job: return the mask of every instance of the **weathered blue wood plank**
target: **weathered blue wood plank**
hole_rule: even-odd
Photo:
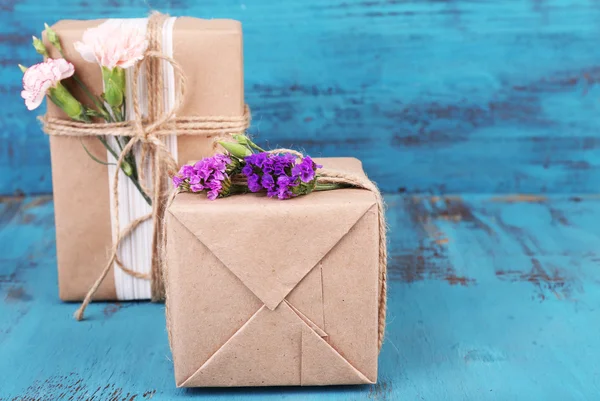
[[[108,2],[69,0],[3,0],[0,5],[0,100],[4,108],[0,118],[0,174],[7,179],[0,181],[0,193],[43,193],[51,190],[47,140],[18,98],[20,78],[16,63],[30,64],[36,60],[29,46],[30,37],[45,21],[52,22],[61,18],[143,16],[152,6],[172,14],[241,19],[244,25],[247,100],[254,110],[254,133],[259,134],[259,141],[286,146],[296,145],[315,155],[352,155],[363,159],[368,173],[387,193],[404,192],[458,193],[462,192],[595,193],[600,186],[599,152],[600,112],[598,83],[600,72],[597,40],[600,35],[600,7],[594,1],[436,1],[290,0],[285,2],[224,0],[192,1],[188,0],[156,1],[115,0]]]
[[[416,197],[388,195],[390,229],[390,289],[387,338],[380,357],[380,384],[363,387],[177,390],[174,385],[162,305],[138,303],[94,304],[89,308],[89,319],[79,324],[70,318],[75,306],[57,301],[52,202],[49,198],[3,199],[0,209],[0,400],[123,400],[230,399],[353,400],[596,400],[600,390],[600,339],[597,334],[600,329],[600,273],[597,247],[600,237],[600,199],[596,197],[487,196],[443,197]]]

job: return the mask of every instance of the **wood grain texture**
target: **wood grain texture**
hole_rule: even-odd
[[[41,132],[33,114],[26,111],[19,97],[20,75],[16,63],[32,64],[37,60],[29,45],[30,35],[40,29],[44,20],[51,23],[61,18],[140,17],[153,8],[176,15],[237,18],[244,23],[247,100],[254,110],[253,132],[263,144],[300,147],[313,155],[361,157],[370,176],[388,193],[400,192],[447,193],[483,192],[594,193],[600,185],[599,157],[600,107],[598,102],[600,71],[597,43],[600,36],[600,4],[589,0],[473,1],[325,0],[251,1],[229,0],[147,0],[114,0],[103,2],[80,0],[0,0],[0,175],[0,193],[48,193],[51,189],[47,139]]]
[[[57,298],[53,219],[53,205],[50,198],[4,199],[0,206],[0,400],[172,400],[201,398],[205,400],[277,399],[304,400],[586,400],[595,401],[600,390],[600,336],[600,274],[597,247],[600,236],[600,197],[487,196],[435,197],[387,195],[390,227],[390,287],[386,341],[380,356],[379,384],[371,386],[314,388],[220,389],[175,389],[162,305],[145,303],[97,303],[88,308],[89,319],[78,324],[70,317],[76,305],[61,303]]]

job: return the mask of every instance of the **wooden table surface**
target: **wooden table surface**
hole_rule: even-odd
[[[0,400],[123,400],[232,399],[355,400],[597,400],[600,393],[600,271],[597,250],[600,243],[600,197],[555,196],[550,198],[520,195],[504,196],[427,197],[387,195],[390,230],[390,282],[387,336],[380,358],[379,383],[371,386],[318,388],[212,389],[175,389],[164,318],[164,305],[146,303],[100,303],[90,306],[87,321],[76,323],[71,316],[77,305],[59,302],[57,291],[53,206],[51,197],[5,198],[0,205]]]

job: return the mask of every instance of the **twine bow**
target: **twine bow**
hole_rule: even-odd
[[[152,172],[152,185],[149,189],[144,185],[145,179],[143,175],[144,168],[140,168],[140,184],[145,193],[151,195],[153,212],[132,221],[121,231],[119,224],[119,194],[118,187],[120,168],[116,169],[112,186],[113,200],[112,208],[114,217],[113,228],[115,235],[109,259],[101,273],[86,295],[80,307],[74,315],[77,320],[82,320],[87,306],[114,264],[130,275],[139,278],[151,280],[152,301],[164,299],[164,287],[161,276],[162,254],[160,249],[165,201],[168,197],[167,177],[177,171],[177,164],[160,136],[175,134],[197,134],[221,136],[232,133],[242,132],[249,126],[250,114],[247,106],[243,116],[176,117],[185,99],[186,78],[182,68],[173,58],[166,56],[159,51],[162,26],[168,16],[160,13],[154,13],[149,17],[147,32],[149,44],[144,59],[135,65],[132,82],[132,95],[133,117],[132,121],[116,123],[83,123],[45,116],[42,120],[46,134],[78,137],[87,136],[124,136],[130,138],[118,157],[117,166],[121,166],[126,156],[138,145],[140,149],[140,165],[150,164]],[[118,257],[118,251],[121,244],[140,224],[152,218],[153,220],[152,266],[150,274],[139,273],[124,266]],[[161,65],[163,60],[172,66],[178,84],[173,108],[163,113],[163,83]],[[143,64],[146,68],[148,87],[148,118],[144,119],[138,96],[138,80]]]

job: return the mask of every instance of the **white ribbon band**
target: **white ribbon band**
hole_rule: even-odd
[[[153,235],[152,229],[154,224],[148,219],[140,225],[130,236],[122,241],[118,254],[119,259],[129,268],[139,273],[150,274],[151,266]],[[118,185],[119,206],[119,224],[121,228],[125,227],[132,221],[152,212],[152,208],[147,203],[128,177],[121,170]],[[126,273],[115,265],[113,269],[116,293],[119,300],[151,299],[151,281],[134,277]],[[164,110],[169,111],[175,103],[175,78],[172,66],[168,63],[163,61],[164,103]],[[164,24],[162,30],[162,53],[169,57],[173,57],[173,29],[176,18],[171,16]],[[145,68],[142,67],[138,82],[138,97],[142,112],[147,115],[148,105],[148,99]],[[133,67],[127,70],[126,109],[128,120],[133,118],[132,91]],[[174,134],[165,139],[166,146],[177,161],[177,139]],[[148,19],[127,19],[122,22],[133,24],[145,35]],[[109,188],[113,187],[116,165],[108,165]],[[151,187],[151,166],[143,166],[146,180],[145,187]],[[116,163],[115,158],[107,151],[108,162]],[[119,149],[115,139],[111,138],[110,142],[114,149]],[[135,148],[134,153],[139,163],[140,157],[140,150]],[[109,190],[111,206],[114,202],[113,193]],[[113,222],[115,217],[111,207],[111,218]],[[116,238],[116,234],[113,229],[113,242]]]

